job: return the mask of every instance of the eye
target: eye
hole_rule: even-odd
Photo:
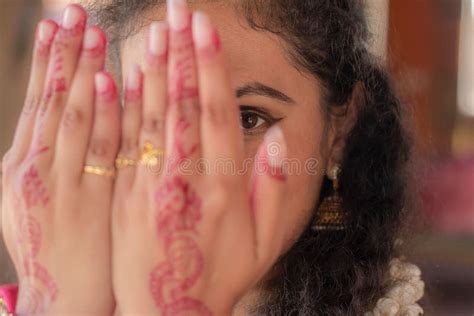
[[[247,110],[241,110],[241,125],[242,129],[247,130],[255,129],[268,122],[263,116],[253,111]]]
[[[274,124],[278,122],[284,118],[275,118],[267,109],[261,107],[251,106],[245,106],[241,105],[240,108],[240,114],[241,126],[243,133],[247,136],[259,136],[265,134],[268,129]]]

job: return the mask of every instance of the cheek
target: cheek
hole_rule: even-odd
[[[308,115],[311,119],[300,117],[300,124],[292,123],[293,128],[288,128],[286,134],[288,145],[289,155],[288,168],[289,172],[287,194],[282,206],[286,218],[287,226],[286,233],[288,242],[287,249],[299,237],[312,218],[318,201],[322,184],[324,177],[324,170],[326,166],[326,159],[321,155],[323,154],[321,148],[323,140],[323,124],[318,113],[311,113],[314,115]]]
[[[297,240],[312,219],[319,196],[323,178],[319,175],[310,175],[304,173],[298,176],[292,176],[288,178],[288,187],[287,198],[285,198],[282,206],[286,224],[285,234],[286,234],[285,240],[287,240],[285,247],[287,249]]]

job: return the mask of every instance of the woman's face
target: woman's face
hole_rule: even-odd
[[[322,146],[327,143],[323,133],[325,126],[324,117],[320,106],[321,92],[316,79],[297,70],[292,64],[284,49],[282,42],[278,37],[267,32],[260,32],[250,29],[245,20],[232,6],[213,2],[209,3],[195,4],[191,9],[202,11],[209,15],[214,24],[218,28],[235,92],[242,110],[242,127],[244,135],[246,158],[254,158],[266,132],[275,123],[281,127],[287,143],[289,163],[288,194],[283,206],[288,212],[287,249],[300,234],[310,219],[320,191],[323,175],[329,156]],[[126,40],[121,47],[122,57],[121,62],[124,76],[129,65],[135,63],[144,66],[145,42],[148,27],[144,27],[138,34]],[[165,16],[165,8],[159,8],[146,14],[148,19],[161,21]],[[249,166],[246,171],[246,177],[250,178],[253,168]]]

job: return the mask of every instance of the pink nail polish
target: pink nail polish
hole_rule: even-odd
[[[128,102],[134,103],[140,100],[142,96],[142,88],[143,76],[139,66],[137,64],[133,64],[130,68],[127,76],[125,92],[125,100]]]
[[[217,33],[214,28],[213,28],[209,19],[204,13],[200,12],[195,12],[193,16],[193,36],[195,44],[198,57],[203,58],[210,59],[216,56],[216,54],[221,50],[221,45],[219,37]]]
[[[114,101],[117,97],[117,92],[115,84],[113,79],[111,75],[104,71],[95,74],[95,84],[97,96],[101,101],[105,101],[107,103]]]
[[[287,156],[287,149],[285,140],[281,128],[277,126],[273,126],[266,134],[264,139],[266,151],[267,174],[278,180],[284,181],[286,178],[286,174],[284,168],[284,163]]]
[[[82,54],[88,57],[94,58],[99,57],[104,55],[106,46],[106,39],[105,35],[101,29],[97,27],[90,27],[86,32],[84,37],[82,50]]]
[[[67,7],[63,15],[61,26],[65,29],[68,30],[72,30],[79,27],[83,28],[85,25],[86,15],[85,11],[81,6],[76,4],[72,4]]]
[[[168,10],[168,20],[170,24],[171,29],[175,31],[181,31],[189,27],[190,19],[190,14],[185,0],[167,0]]]
[[[58,28],[58,25],[54,21],[50,20],[44,20],[39,23],[37,30],[36,39],[37,37],[36,46],[36,50],[38,54],[42,55],[46,55],[48,54]]]
[[[168,55],[168,25],[164,20],[159,22],[152,22],[150,25],[148,37],[147,54],[148,62],[153,65],[158,64],[162,64],[166,63]]]

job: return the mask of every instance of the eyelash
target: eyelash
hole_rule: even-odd
[[[252,136],[256,135],[263,134],[273,125],[284,118],[277,118],[273,116],[266,110],[264,108],[252,106],[240,106],[240,113],[241,127],[245,135]],[[242,125],[243,123],[242,118],[245,113],[253,114],[257,116],[258,122],[256,126],[252,128],[246,128]],[[258,121],[263,120],[263,124]]]

